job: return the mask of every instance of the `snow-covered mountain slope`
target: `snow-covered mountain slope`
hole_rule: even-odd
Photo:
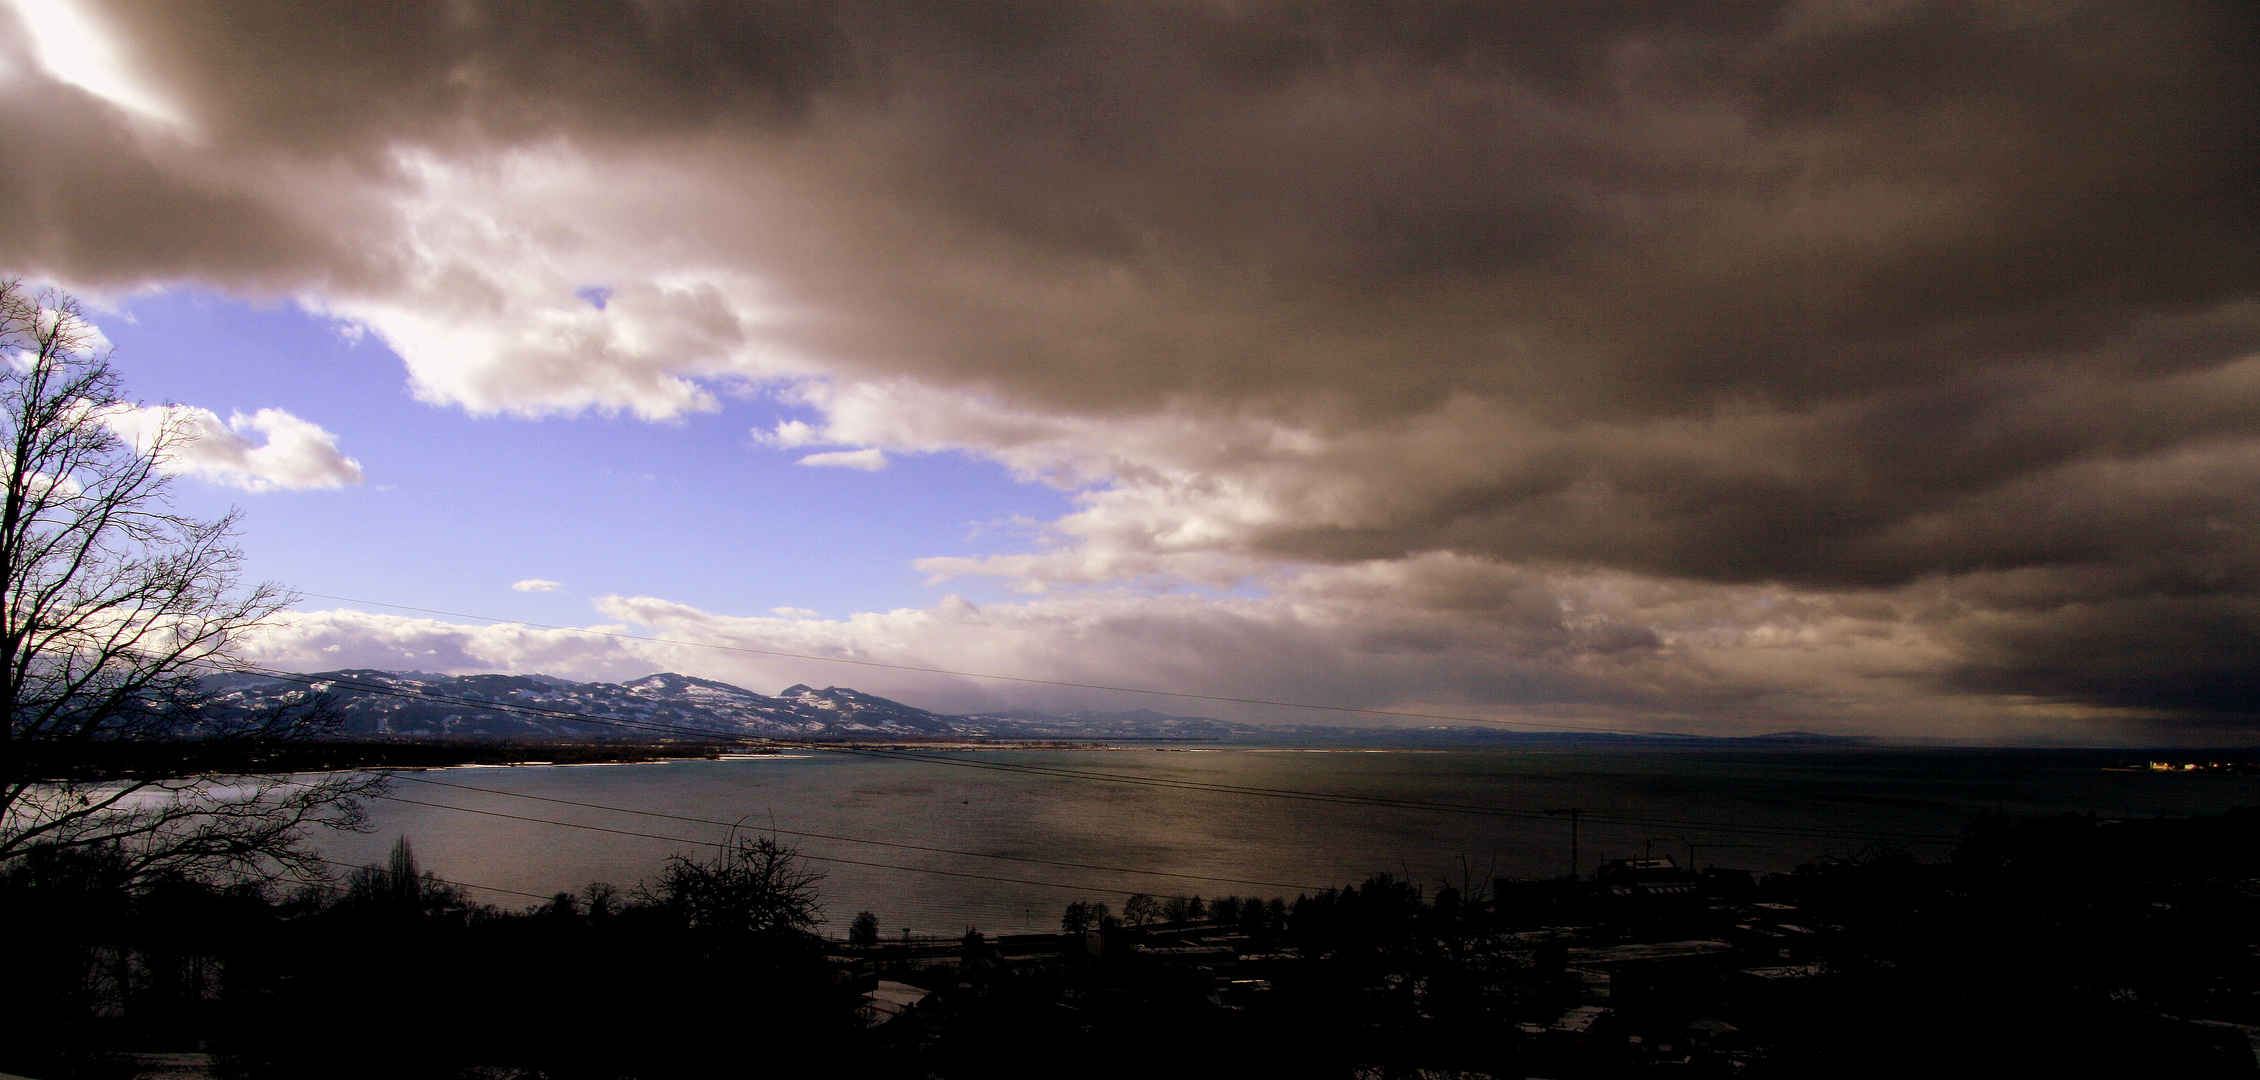
[[[1217,721],[1144,712],[1057,717],[1026,712],[1002,716],[946,716],[841,686],[818,689],[799,683],[772,697],[724,683],[673,673],[659,673],[621,683],[578,683],[543,675],[461,675],[352,669],[310,674],[343,715],[346,736],[568,736],[597,739],[695,738],[700,735],[793,737],[990,736],[1009,738],[1167,737],[1223,739],[1243,729]],[[223,707],[256,707],[299,698],[312,692],[306,683],[233,674],[206,680]],[[519,712],[476,705],[527,706],[543,713]],[[601,721],[581,723],[555,713],[581,713]],[[372,692],[358,687],[382,687],[394,693]]]

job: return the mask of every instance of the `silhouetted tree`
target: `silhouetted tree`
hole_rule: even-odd
[[[593,924],[606,922],[616,914],[619,894],[616,887],[607,882],[595,881],[585,886],[582,893],[586,903],[588,919]]]
[[[564,921],[579,921],[583,914],[579,896],[569,891],[561,891],[554,894],[548,902],[536,906],[533,910],[536,914],[552,919]]]
[[[1261,898],[1249,897],[1244,900],[1241,906],[1237,929],[1240,933],[1252,937],[1260,938],[1268,936],[1271,922],[1266,904]]]
[[[1093,925],[1093,918],[1090,904],[1083,901],[1074,901],[1067,904],[1062,914],[1061,925],[1062,932],[1068,934],[1079,934],[1090,930]]]
[[[811,937],[822,913],[816,887],[825,875],[805,868],[796,850],[767,837],[751,839],[733,838],[712,859],[700,861],[679,854],[671,857],[653,884],[643,887],[649,901],[695,933],[718,938],[748,937],[777,940]]]
[[[468,900],[461,889],[441,881],[432,873],[421,869],[408,838],[397,838],[384,867],[368,866],[358,869],[349,879],[344,903],[350,906],[360,906],[406,914],[423,914],[463,906]],[[560,894],[569,904],[571,894]]]
[[[47,847],[113,849],[132,877],[173,872],[313,872],[318,861],[299,841],[308,824],[354,829],[363,823],[354,797],[382,783],[375,774],[331,773],[297,777],[244,775],[243,751],[260,744],[327,734],[336,721],[324,702],[310,695],[279,711],[218,710],[201,677],[240,666],[238,639],[294,599],[274,584],[239,588],[234,514],[207,522],[172,510],[164,464],[188,433],[165,423],[136,448],[110,426],[128,405],[95,333],[71,298],[0,281],[0,380],[0,709],[8,718],[0,744],[0,865]]]
[[[862,911],[852,921],[849,928],[848,939],[851,945],[866,948],[874,947],[879,943],[880,929],[879,922],[874,912]]]
[[[1156,922],[1162,915],[1161,906],[1153,897],[1147,894],[1139,893],[1130,895],[1126,900],[1122,915],[1123,922],[1132,927],[1142,927]]]

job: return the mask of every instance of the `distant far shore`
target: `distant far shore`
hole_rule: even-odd
[[[93,780],[202,774],[271,774],[358,770],[411,770],[474,766],[519,767],[645,764],[777,755],[798,750],[926,752],[1232,750],[1252,752],[1372,753],[1388,742],[1391,752],[1414,753],[1497,748],[1500,740],[1454,745],[1432,738],[1374,738],[1382,732],[1350,732],[1366,737],[1283,741],[1165,737],[1085,739],[985,739],[951,735],[844,738],[669,740],[594,740],[569,737],[441,737],[343,738],[264,743],[184,740],[86,744],[51,748],[32,771],[50,780]],[[1646,740],[1598,740],[1570,735],[1555,749],[1727,749],[1822,750],[1877,749],[2018,752],[2020,748],[1876,747],[1847,740],[1804,745],[1786,739]],[[2169,773],[2260,773],[2260,750],[2201,756],[2131,757],[2121,748],[2025,748],[2110,756],[2103,769]],[[1513,742],[1535,744],[1543,740],[1526,736]]]
[[[52,754],[34,770],[53,780],[199,774],[264,774],[353,770],[429,769],[468,766],[547,766],[640,764],[778,754],[801,746],[911,750],[1085,750],[1108,748],[1104,742],[1052,740],[974,741],[961,738],[860,740],[822,739],[751,743],[744,741],[633,741],[520,738],[407,738],[387,739],[331,739],[268,743],[208,743],[191,740],[95,744],[68,747],[68,754]]]

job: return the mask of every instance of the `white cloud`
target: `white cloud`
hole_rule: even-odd
[[[587,633],[536,629],[514,624],[470,625],[345,610],[286,613],[243,641],[247,657],[267,665],[301,671],[365,668],[466,673],[499,671],[552,673],[582,680],[623,680],[662,670],[667,664],[642,657],[637,643]]]
[[[1807,593],[1776,586],[1721,586],[1609,572],[1532,569],[1461,556],[1437,555],[1309,570],[1281,580],[1270,596],[1209,598],[1119,590],[1070,593],[979,606],[953,595],[934,605],[825,620],[807,609],[774,608],[774,617],[722,615],[658,597],[605,597],[595,601],[609,631],[665,637],[667,642],[336,611],[295,614],[256,641],[261,661],[306,670],[356,665],[460,672],[539,671],[576,679],[619,679],[669,669],[770,692],[794,682],[846,685],[940,711],[1145,708],[1257,722],[1391,725],[1391,718],[1021,684],[698,647],[693,642],[864,662],[1084,683],[1577,727],[1638,728],[1730,735],[1791,729],[1990,739],[2106,733],[2114,711],[1956,689],[1943,677],[1966,659],[1970,626],[1992,616],[1957,609],[1943,585],[1851,593]]]
[[[716,176],[712,163],[664,158],[596,161],[566,144],[449,158],[422,151],[400,151],[393,162],[401,186],[366,211],[382,224],[365,240],[398,279],[384,292],[307,294],[306,304],[374,330],[406,363],[418,397],[482,414],[549,415],[622,411],[655,421],[719,408],[717,397],[701,382],[812,373],[772,338],[781,314],[759,274],[731,249],[730,241],[762,221],[742,219],[757,176]],[[652,201],[655,193],[671,208],[686,197],[737,210],[692,227]],[[611,281],[602,308],[582,297],[586,280]]]
[[[857,450],[834,451],[811,454],[798,459],[798,464],[807,466],[848,468],[865,471],[878,471],[887,468],[889,462],[882,450],[874,448]]]
[[[160,469],[254,492],[281,489],[321,489],[360,485],[364,479],[359,463],[339,452],[333,433],[280,409],[262,409],[249,415],[233,414],[225,423],[211,410],[182,405],[116,408],[104,416],[105,422],[143,454],[158,452]],[[264,443],[249,438],[254,433],[266,436]]]
[[[821,617],[821,613],[811,609],[785,606],[770,608],[773,614],[788,618],[804,619]]]
[[[514,590],[524,592],[556,592],[562,590],[563,586],[560,582],[536,578],[529,578],[517,582],[509,586]]]
[[[795,448],[823,441],[817,429],[806,422],[798,420],[780,421],[773,430],[753,429],[752,434],[756,442],[781,448]]]

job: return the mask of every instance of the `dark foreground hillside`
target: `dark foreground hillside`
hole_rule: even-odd
[[[416,869],[409,849],[326,890],[291,892],[173,880],[127,885],[102,857],[40,857],[0,873],[0,906],[12,943],[0,1069],[43,1079],[135,1076],[162,1052],[219,1076],[583,1078],[726,1076],[1473,1077],[2048,1075],[2254,1076],[2260,1007],[2260,811],[2211,818],[2104,823],[2088,817],[1977,822],[1949,860],[1931,863],[1884,851],[1761,878],[1727,869],[1688,873],[1665,859],[1617,861],[1588,881],[1510,881],[1425,888],[1384,875],[1318,896],[1127,899],[1120,912],[1073,904],[1058,935],[895,942],[861,919],[848,943],[814,936],[819,883],[787,850],[757,839],[706,861],[676,859],[659,878],[624,892],[600,885],[511,911],[481,905]]]

